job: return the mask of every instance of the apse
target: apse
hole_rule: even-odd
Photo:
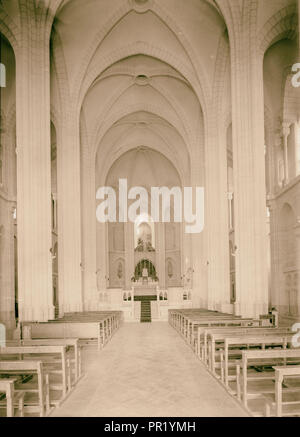
[[[110,223],[106,224],[107,245],[106,250],[106,257],[108,261],[107,272],[107,287],[129,289],[133,282],[141,277],[143,268],[148,269],[149,277],[159,282],[162,287],[181,285],[181,223],[154,223],[151,216],[141,212],[138,216],[135,223]],[[162,153],[145,146],[139,146],[123,154],[123,155],[114,162],[108,173],[105,184],[115,189],[118,195],[119,179],[126,179],[129,191],[132,187],[144,187],[149,194],[149,211],[151,211],[151,187],[181,187],[182,185],[178,172],[172,163]],[[101,226],[97,224],[97,232],[100,232]],[[104,269],[102,264],[97,267]],[[123,265],[123,270],[119,267]],[[167,274],[172,270],[172,274]]]

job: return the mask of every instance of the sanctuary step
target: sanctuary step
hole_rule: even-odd
[[[59,309],[58,305],[55,305],[55,319],[58,319],[59,317]]]
[[[144,298],[141,302],[141,315],[140,322],[143,323],[151,323],[151,305],[150,300],[146,300]]]
[[[136,301],[140,301],[141,303],[141,313],[140,322],[143,323],[149,323],[152,321],[151,314],[151,301],[155,301],[157,300],[157,296],[153,295],[149,295],[147,296],[143,295],[141,296],[135,296],[134,299]]]
[[[140,301],[141,303],[141,313],[140,322],[143,323],[149,323],[152,321],[151,312],[151,301],[157,301],[157,297],[156,295],[152,295],[144,296],[146,295],[141,295],[139,296],[134,296],[134,300],[136,301]]]

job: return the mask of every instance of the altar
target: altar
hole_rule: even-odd
[[[144,285],[140,283],[136,283],[133,287],[134,291],[134,296],[156,296],[157,294],[157,284],[150,284]]]

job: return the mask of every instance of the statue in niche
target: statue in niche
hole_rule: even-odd
[[[184,277],[185,281],[184,286],[188,288],[190,288],[192,287],[192,283],[194,270],[190,267],[187,270],[187,271]]]
[[[173,266],[171,261],[168,261],[168,277],[171,279],[173,276]]]
[[[137,235],[138,239],[137,246],[134,251],[141,252],[154,252],[155,250],[152,245],[152,232],[151,228],[148,223],[144,222],[139,225],[137,232]]]
[[[149,240],[146,244],[146,251],[149,252],[154,252],[155,250],[152,246],[151,242]]]
[[[123,276],[123,267],[121,262],[119,262],[117,271],[117,275],[119,279],[120,280]]]
[[[100,291],[101,289],[101,284],[102,286],[101,279],[101,269],[99,269],[101,268],[97,269],[96,274],[97,290]]]
[[[143,252],[144,250],[144,243],[142,239],[140,238],[138,239],[137,248],[136,246],[135,251],[139,252]]]

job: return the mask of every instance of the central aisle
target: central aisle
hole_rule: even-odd
[[[172,417],[189,416],[204,417],[231,416],[229,417],[246,416],[244,411],[206,370],[175,330],[166,323],[153,323],[147,324],[125,323],[101,352],[91,348],[84,349],[83,354],[84,368],[85,375],[70,396],[61,407],[55,410],[52,416],[75,417],[130,417],[145,416]]]

